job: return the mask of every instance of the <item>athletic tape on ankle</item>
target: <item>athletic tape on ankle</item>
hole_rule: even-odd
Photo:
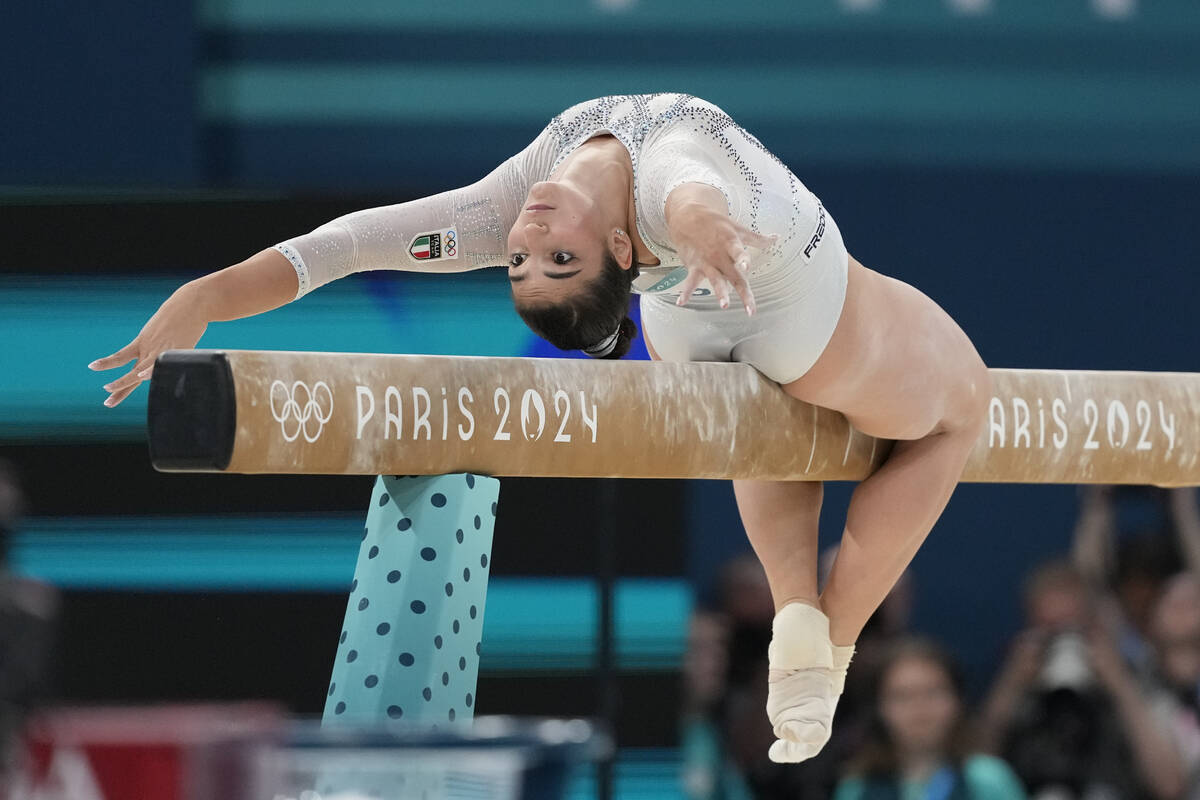
[[[792,670],[818,667],[828,669],[833,669],[833,648],[829,634],[829,621],[825,614],[815,607],[800,603],[792,603],[785,606],[774,618],[772,628],[773,637],[769,647],[769,664],[772,669]]]

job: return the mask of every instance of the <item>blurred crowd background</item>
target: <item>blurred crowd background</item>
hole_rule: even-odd
[[[1032,566],[1010,594],[1019,597],[1023,616],[1018,630],[997,644],[993,669],[973,676],[965,672],[951,637],[930,636],[913,623],[918,580],[911,571],[900,580],[863,634],[836,717],[833,739],[817,758],[798,766],[772,764],[763,754],[775,737],[760,713],[766,698],[766,647],[774,610],[764,573],[752,556],[737,557],[722,568],[714,600],[692,613],[684,672],[683,775],[689,794],[696,797],[913,798],[1200,798],[1200,511],[1195,490],[1134,490],[1094,485],[1083,490],[1069,551]],[[1154,523],[1134,529],[1120,525],[1121,510],[1128,504],[1154,509]],[[828,565],[835,551],[831,547],[821,558]]]
[[[1200,6],[1189,0],[770,0],[740,4],[703,0],[209,0],[89,4],[9,2],[0,13],[0,429],[0,527],[5,557],[0,602],[0,726],[10,734],[32,706],[266,698],[303,715],[321,711],[371,479],[156,475],[146,462],[143,389],[112,411],[87,363],[124,345],[175,286],[351,210],[430,194],[474,180],[527,143],[561,108],[601,94],[683,90],[717,103],[779,155],[835,215],[852,254],[869,266],[920,286],[963,325],[990,366],[1196,371],[1200,249],[1195,235],[1200,181]],[[1200,798],[1200,522],[1193,490],[965,485],[860,643],[831,744],[813,763],[783,768],[766,761],[765,656],[773,607],[723,482],[620,481],[613,504],[589,481],[504,481],[485,628],[477,713],[595,714],[602,701],[595,680],[598,547],[616,547],[618,796],[898,798]],[[556,356],[511,313],[505,276],[485,271],[445,278],[390,272],[351,276],[265,317],[210,326],[202,347]],[[821,544],[836,547],[849,486],[828,489]]]

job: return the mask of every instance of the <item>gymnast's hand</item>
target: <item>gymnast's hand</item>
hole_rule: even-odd
[[[151,376],[155,359],[165,350],[194,348],[206,329],[208,321],[195,294],[185,285],[170,296],[160,307],[131,342],[113,354],[95,361],[88,365],[91,370],[105,370],[120,366],[136,358],[136,363],[129,372],[105,385],[104,389],[112,394],[103,403],[109,407],[115,407],[143,381]]]
[[[687,266],[688,276],[681,287],[678,305],[686,305],[702,279],[707,278],[717,296],[722,308],[728,308],[731,284],[740,296],[748,314],[754,314],[755,302],[746,278],[750,260],[747,246],[765,248],[774,244],[778,237],[756,233],[729,217],[725,197],[714,187],[697,183],[685,183],[673,190],[667,199],[665,210],[670,238],[683,263]]]

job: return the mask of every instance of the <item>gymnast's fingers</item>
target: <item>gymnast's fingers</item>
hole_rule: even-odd
[[[747,312],[747,314],[752,316],[756,310],[756,303],[752,291],[746,278],[744,269],[738,269],[736,263],[732,274],[727,276],[733,287],[740,297]]]
[[[138,353],[138,341],[136,338],[125,346],[111,355],[95,360],[88,365],[88,368],[95,371],[106,370],[123,364],[136,357]]]
[[[756,232],[745,226],[738,223],[739,232],[741,233],[743,241],[753,246],[763,249],[769,248],[777,243],[779,239],[778,234],[764,234]]]
[[[727,309],[729,305],[730,284],[723,273],[715,269],[710,269],[706,276],[710,283],[722,309]]]
[[[732,263],[729,267],[724,270],[724,274],[741,298],[748,314],[752,315],[756,309],[754,299],[746,278],[749,269],[750,257],[740,239],[735,239],[730,243],[727,251]]]
[[[729,303],[730,285],[724,272],[720,269],[707,262],[698,262],[697,270],[708,280],[714,295],[718,300],[721,309],[728,309]]]
[[[124,400],[137,386],[138,384],[133,385],[112,393],[109,398],[105,399],[104,405],[108,407],[114,407]]]
[[[688,269],[688,274],[680,288],[680,295],[676,302],[677,306],[685,306],[689,301],[698,286],[699,282],[703,279],[704,275],[700,269],[693,267]]]
[[[742,238],[738,237],[729,242],[727,253],[735,268],[740,272],[745,272],[749,270],[750,257]]]
[[[139,361],[130,371],[121,377],[110,382],[103,387],[106,392],[115,393],[126,388],[133,388],[145,379],[140,374],[151,365],[145,361]]]

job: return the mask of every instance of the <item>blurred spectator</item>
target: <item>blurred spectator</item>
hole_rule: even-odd
[[[683,666],[684,704],[681,737],[683,764],[682,778],[685,795],[693,800],[748,800],[751,795],[737,768],[726,754],[721,723],[728,670],[728,623],[724,614],[701,610],[693,614],[689,627],[688,644]]]
[[[766,655],[775,608],[764,569],[752,553],[728,561],[718,575],[717,609],[697,612],[692,618],[684,667],[685,706],[682,732],[684,789],[689,798],[747,798],[760,795],[751,792],[742,774],[748,763],[766,759],[767,750],[774,739],[765,715]],[[761,678],[763,696],[760,703],[753,689]],[[740,731],[743,724],[753,719],[750,736]]]
[[[1167,491],[1167,506],[1180,552],[1185,568],[1195,575],[1200,575],[1200,490],[1193,488],[1180,488]]]
[[[720,722],[723,740],[730,760],[743,777],[753,796],[760,799],[781,796],[796,796],[792,786],[779,784],[779,777],[787,769],[768,760],[767,753],[775,738],[766,715],[767,653],[774,614],[774,603],[764,569],[752,553],[730,560],[721,571],[719,581],[722,608],[729,627],[727,646],[728,662],[727,677],[722,696]]]
[[[1142,687],[1118,650],[1110,613],[1099,612],[1116,604],[1096,599],[1082,573],[1068,562],[1051,562],[1036,569],[1028,579],[1024,590],[1026,629],[1018,634],[986,698],[980,718],[980,743],[983,749],[1003,756],[1013,766],[1033,798],[1175,798],[1182,789],[1182,765],[1170,736],[1170,725],[1160,693]]]
[[[12,535],[18,528],[25,509],[25,500],[14,469],[8,462],[0,461],[0,774],[11,775],[15,753],[13,744],[27,714],[46,698],[49,688],[48,674],[59,602],[56,590],[46,584],[13,575],[7,568],[8,546]],[[0,785],[0,797],[5,793]]]
[[[833,800],[1023,800],[1025,794],[1019,781],[1003,760],[973,752],[968,734],[962,672],[944,648],[927,639],[908,636],[891,644],[883,655],[872,684],[872,715],[865,743],[849,765],[848,775],[838,784]]]
[[[1194,572],[1183,572],[1169,580],[1151,616],[1151,635],[1158,671],[1169,692],[1168,712],[1174,741],[1184,763],[1185,775],[1184,800],[1200,800],[1200,577]]]
[[[690,715],[711,716],[717,709],[725,692],[728,667],[728,625],[724,615],[711,611],[697,610],[690,619],[688,639],[683,668],[685,713]]]
[[[1153,666],[1148,638],[1151,611],[1167,578],[1185,567],[1200,575],[1200,510],[1197,506],[1195,489],[1164,490],[1148,487],[1087,486],[1081,490],[1081,510],[1074,537],[1071,559],[1097,592],[1114,597],[1119,615],[1115,618],[1119,647],[1127,660],[1143,678],[1152,675]],[[1119,524],[1120,517],[1137,518],[1137,525]]]
[[[729,661],[728,680],[731,688],[741,688],[757,676],[759,662],[765,658],[771,635],[771,627],[774,615],[774,603],[765,572],[754,554],[746,554],[730,560],[719,573],[719,595],[722,611],[728,621],[729,631],[728,645]]]

